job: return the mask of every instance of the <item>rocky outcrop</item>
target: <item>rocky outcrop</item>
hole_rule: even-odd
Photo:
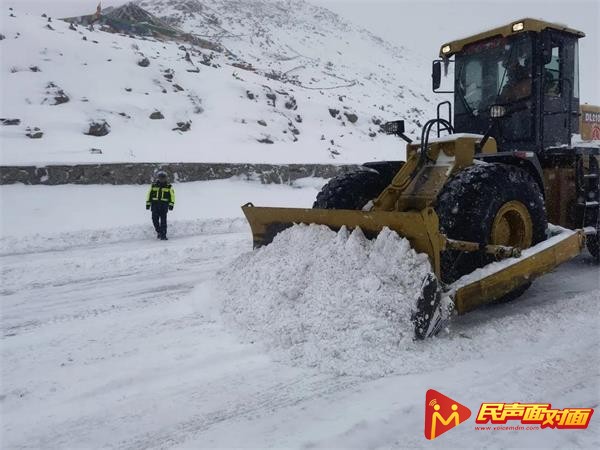
[[[157,110],[153,112],[152,112],[149,117],[150,119],[157,120],[164,119],[164,115],[159,111]]]
[[[99,121],[90,123],[88,131],[86,134],[93,136],[100,137],[104,136],[110,133],[110,125],[106,121],[103,120]]]

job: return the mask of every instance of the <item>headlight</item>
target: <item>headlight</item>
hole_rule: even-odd
[[[506,108],[504,106],[500,105],[492,105],[490,108],[490,117],[495,118],[499,118],[505,116],[506,112]]]
[[[522,22],[517,22],[512,25],[512,31],[515,32],[522,31],[524,28],[524,23]]]
[[[446,45],[442,47],[442,53],[445,54],[450,53],[451,49],[451,46],[450,45]]]

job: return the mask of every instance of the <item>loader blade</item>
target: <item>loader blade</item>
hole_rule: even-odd
[[[439,254],[444,240],[438,229],[438,220],[433,209],[428,208],[420,212],[398,212],[284,208],[254,207],[251,203],[241,207],[252,229],[254,248],[270,244],[278,233],[295,224],[315,224],[324,225],[336,231],[344,226],[350,229],[360,227],[366,237],[373,238],[386,227],[394,231],[408,240],[415,251],[427,254],[436,274],[430,273],[422,283],[421,294],[413,309],[412,319],[416,339],[422,339],[436,335],[444,324],[444,315],[441,309],[441,289],[437,274],[439,274]]]
[[[538,244],[523,251],[520,258],[510,258],[496,263],[492,263],[461,278],[448,287],[447,295],[453,300],[457,314],[462,314],[472,310],[484,304],[496,301],[526,285],[535,279],[553,270],[559,265],[577,256],[585,246],[585,234],[583,230],[564,230],[558,234]]]
[[[439,255],[443,242],[443,238],[440,234],[438,220],[433,209],[428,208],[420,212],[402,212],[314,209],[260,207],[256,207],[248,202],[242,209],[252,229],[254,249],[271,243],[276,235],[283,230],[296,224],[315,224],[324,225],[336,231],[344,226],[351,230],[359,226],[367,238],[376,237],[385,227],[389,228],[408,240],[415,251],[427,254],[437,276],[439,276]]]

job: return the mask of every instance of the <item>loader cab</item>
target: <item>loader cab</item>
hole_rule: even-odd
[[[432,73],[434,92],[439,92],[441,70],[454,63],[453,91],[454,97],[453,127],[456,133],[488,134],[496,139],[499,151],[510,151],[519,150],[541,152],[545,149],[570,144],[570,135],[578,132],[579,94],[578,63],[578,40],[584,33],[558,25],[532,19],[523,19],[509,25],[443,45],[440,52],[441,60],[434,61]]]

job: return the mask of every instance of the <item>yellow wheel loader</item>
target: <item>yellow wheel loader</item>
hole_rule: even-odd
[[[416,339],[435,335],[447,319],[443,305],[450,305],[459,315],[486,303],[510,300],[522,294],[534,279],[579,254],[586,246],[597,261],[599,255],[600,141],[572,144],[572,135],[580,131],[580,117],[577,42],[585,33],[556,24],[524,18],[502,27],[442,45],[439,59],[432,63],[433,92],[454,94],[454,109],[449,101],[439,103],[437,117],[425,123],[419,142],[413,143],[405,136],[403,120],[388,122],[382,127],[385,132],[399,136],[408,142],[406,161],[366,163],[361,170],[333,178],[323,187],[311,209],[257,207],[249,203],[242,207],[251,227],[255,247],[269,244],[277,233],[296,223],[321,224],[334,229],[360,227],[367,237],[374,236],[386,227],[409,240],[413,248],[428,255],[434,273],[423,282],[422,294],[413,309]],[[449,64],[454,64],[453,90],[440,90],[442,70],[448,73]],[[448,118],[439,117],[442,110],[448,110]]]

